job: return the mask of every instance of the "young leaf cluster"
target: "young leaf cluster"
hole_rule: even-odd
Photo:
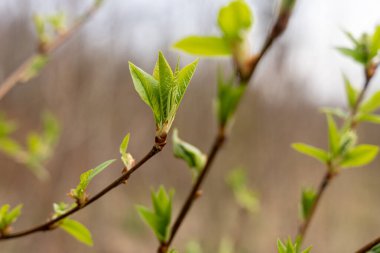
[[[195,180],[204,167],[205,164],[207,159],[206,155],[203,153],[196,147],[184,141],[178,137],[178,130],[174,128],[173,135],[173,150],[174,156],[185,161],[192,172],[193,178]]]
[[[233,192],[236,201],[241,208],[245,210],[250,212],[254,212],[258,210],[259,206],[259,202],[258,198],[256,194],[253,190],[249,188],[246,174],[245,170],[241,168],[238,168],[231,171],[227,176],[226,181],[229,186]]]
[[[45,66],[48,62],[48,58],[47,55],[40,54],[38,55],[37,55],[33,58],[31,63],[28,68],[24,72],[20,81],[25,83],[26,82],[35,77],[36,77]]]
[[[253,23],[253,17],[249,5],[243,0],[235,0],[220,9],[217,22],[222,34],[221,36],[189,36],[175,43],[174,48],[178,49],[190,54],[205,56],[227,56],[235,53],[240,46],[245,45],[246,36]]]
[[[61,34],[66,31],[67,27],[66,26],[66,17],[65,13],[62,12],[58,12],[58,13],[50,15],[35,15],[33,19],[35,28],[39,41],[40,45],[47,45],[51,40],[53,36],[57,34]]]
[[[0,151],[12,158],[18,162],[26,165],[35,175],[41,179],[46,178],[48,174],[47,170],[43,167],[43,162],[50,158],[53,149],[58,139],[60,131],[59,124],[53,115],[49,113],[44,113],[42,118],[43,124],[43,128],[41,133],[32,132],[28,134],[25,148],[10,136],[16,129],[16,125],[12,122],[6,119],[4,115],[0,113]]]
[[[307,248],[308,249],[301,250],[301,241],[299,240],[295,240],[297,241],[293,243],[291,239],[289,238],[287,241],[283,242],[280,240],[277,241],[277,245],[278,253],[307,253],[311,252],[311,247]]]
[[[374,33],[370,35],[365,33],[360,38],[356,38],[350,33],[346,31],[346,36],[349,38],[353,45],[353,48],[339,47],[337,48],[341,53],[349,57],[363,65],[368,66],[372,64],[377,64],[379,59],[376,59],[378,56],[380,48],[380,24],[375,29]]]
[[[21,214],[22,205],[18,205],[12,209],[11,210],[10,205],[6,204],[4,205],[2,205],[0,209],[0,235],[5,235],[9,232],[10,228],[10,227],[17,219]]]
[[[94,168],[87,171],[81,174],[80,179],[80,183],[78,184],[76,188],[71,190],[69,195],[76,200],[76,202],[80,205],[82,205],[86,203],[88,199],[88,195],[86,192],[86,190],[89,184],[93,178],[105,169],[116,160],[109,160],[102,163]]]
[[[88,246],[92,246],[93,242],[92,237],[90,232],[84,225],[77,221],[70,218],[66,218],[62,220],[57,224],[59,228],[63,230],[70,235],[80,242]],[[54,203],[53,206],[55,212],[54,217],[61,215],[65,213],[75,206],[76,205],[71,205],[71,206],[65,203]]]
[[[141,218],[153,231],[157,238],[161,242],[166,242],[170,234],[170,225],[172,213],[172,202],[174,191],[167,192],[163,186],[160,186],[157,192],[152,191],[151,196],[153,206],[153,210],[148,209],[144,206],[137,206],[137,210]]]
[[[157,62],[152,75],[145,72],[130,62],[129,65],[131,74],[135,89],[145,103],[152,109],[156,125],[156,142],[159,144],[164,144],[168,133],[173,122],[177,111],[187,88],[194,73],[198,62],[198,60],[191,63],[180,70],[178,63],[174,72],[173,71],[162,53],[160,52]]]

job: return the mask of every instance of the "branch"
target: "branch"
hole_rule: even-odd
[[[208,159],[204,168],[193,186],[172,227],[170,236],[168,242],[161,242],[157,252],[160,253],[166,253],[169,249],[181,225],[184,221],[194,202],[199,195],[200,189],[208,173],[211,169],[214,160],[225,142],[226,138],[225,126],[219,126],[218,133],[214,140],[212,147],[208,155]],[[237,79],[241,82],[242,85],[247,85],[255,71],[257,66],[265,54],[272,45],[275,40],[285,31],[291,14],[290,10],[280,12],[275,24],[272,29],[271,32],[258,56],[253,56],[250,61],[246,63],[249,70],[247,75],[245,74],[243,69],[237,69],[236,74]]]
[[[98,193],[95,195],[82,205],[77,205],[72,209],[65,213],[40,225],[19,232],[2,235],[0,233],[0,240],[4,240],[26,236],[37,232],[48,231],[57,228],[57,224],[62,220],[76,213],[102,197],[113,189],[127,181],[131,175],[145,163],[154,156],[162,150],[163,146],[161,145],[154,145],[150,151],[134,166]]]
[[[297,235],[301,240],[302,242],[307,232],[316,210],[319,204],[323,194],[328,186],[332,180],[337,174],[333,172],[334,170],[331,164],[328,164],[326,170],[327,170],[319,186],[316,198],[311,208],[310,213],[304,220],[299,227]],[[361,90],[357,100],[350,113],[350,117],[349,119],[350,125],[349,129],[354,131],[357,127],[357,123],[358,123],[355,119],[356,115],[361,104],[364,98],[366,92],[369,86],[371,80],[375,72],[368,69],[375,70],[377,66],[375,68],[371,67],[367,67],[365,70],[365,81],[362,90]]]
[[[0,88],[0,100],[2,100],[9,91],[22,81],[24,74],[32,65],[35,57],[42,55],[47,56],[54,53],[57,49],[61,47],[69,38],[81,28],[86,21],[92,17],[94,13],[98,10],[101,5],[101,1],[95,1],[95,3],[75,22],[71,28],[64,32],[59,34],[54,40],[46,45],[33,55],[28,58],[12,73],[1,83]]]
[[[380,244],[380,237],[372,241],[367,244],[358,250],[354,252],[356,253],[366,253],[370,250],[375,246],[378,244]]]

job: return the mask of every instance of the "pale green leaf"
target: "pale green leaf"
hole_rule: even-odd
[[[359,95],[359,93],[352,85],[348,79],[348,78],[345,77],[345,81],[346,95],[348,103],[350,107],[350,108],[354,108],[356,104],[357,99]]]
[[[48,62],[48,57],[45,55],[36,55],[32,60],[32,61],[29,66],[25,71],[21,79],[21,82],[26,82],[33,78],[37,76],[43,68]]]
[[[324,150],[311,146],[306,144],[300,143],[294,143],[293,145],[292,143],[292,148],[299,152],[314,158],[325,164],[328,160],[328,153]]]
[[[379,52],[380,48],[380,25],[379,25],[377,26],[376,26],[374,34],[373,33],[371,41],[370,52],[371,58],[376,56]]]
[[[243,33],[248,30],[251,26],[253,22],[252,14],[249,5],[243,0],[234,0],[227,5],[221,8],[219,12],[218,19],[218,24],[224,35],[227,39],[233,41],[242,39]]]
[[[59,225],[59,227],[65,231],[79,241],[89,246],[93,246],[93,244],[92,237],[90,232],[84,225],[77,221],[72,219],[66,218]]]
[[[315,200],[317,196],[317,192],[312,188],[307,188],[302,191],[301,205],[302,217],[305,220],[309,217],[311,210],[315,202]]]
[[[208,36],[209,37],[197,36],[189,36],[182,39],[174,44],[173,47],[177,49],[185,52],[190,54],[202,56],[227,56],[231,55],[231,48],[224,38]]]
[[[362,103],[362,104],[359,111],[363,113],[370,113],[380,108],[380,91],[378,91],[369,98],[369,99]]]
[[[328,114],[327,115],[328,130],[329,142],[329,148],[331,153],[335,155],[337,155],[340,145],[340,134],[335,122],[332,116]]]
[[[341,167],[344,168],[357,167],[366,165],[373,161],[376,157],[378,153],[379,149],[380,148],[374,145],[358,145],[358,146],[350,150],[343,158],[340,164]]]
[[[359,114],[358,118],[357,116],[358,121],[364,121],[373,123],[377,124],[380,124],[380,115],[372,114]]]

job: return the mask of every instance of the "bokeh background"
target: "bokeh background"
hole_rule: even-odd
[[[299,0],[287,31],[264,58],[238,112],[229,141],[218,157],[204,188],[204,195],[196,203],[175,241],[175,247],[182,250],[189,241],[197,239],[208,252],[215,253],[222,237],[241,233],[240,245],[247,252],[275,252],[276,239],[295,235],[298,222],[298,204],[301,188],[305,186],[317,186],[325,169],[318,162],[294,152],[290,147],[291,142],[300,141],[326,147],[327,143],[325,118],[317,109],[321,106],[345,106],[342,73],[346,74],[358,88],[362,82],[363,77],[360,67],[334,50],[334,46],[350,44],[341,31],[348,30],[358,35],[366,31],[371,32],[380,21],[379,0]],[[44,221],[52,212],[51,203],[61,201],[70,201],[66,193],[77,184],[81,173],[108,159],[118,158],[118,146],[126,132],[132,133],[129,150],[138,160],[151,148],[154,135],[153,118],[149,109],[139,98],[133,88],[128,68],[128,60],[147,70],[152,70],[158,50],[162,50],[173,65],[180,54],[183,65],[194,58],[169,49],[171,44],[184,36],[192,34],[217,34],[216,19],[217,11],[227,0],[200,1],[179,0],[106,0],[104,5],[85,26],[54,54],[40,76],[28,83],[17,86],[0,103],[0,109],[20,125],[15,138],[23,142],[28,131],[40,129],[40,113],[46,109],[54,113],[61,123],[62,133],[53,157],[46,165],[50,173],[50,179],[45,182],[39,181],[23,166],[0,154],[0,204],[24,204],[23,214],[15,226],[16,231]],[[157,243],[151,231],[139,220],[134,205],[142,204],[150,205],[150,188],[161,184],[176,189],[174,212],[176,214],[191,186],[191,177],[184,163],[173,158],[170,141],[167,148],[135,174],[126,187],[120,187],[74,217],[88,226],[93,234],[95,245],[91,248],[82,245],[60,230],[0,243],[0,253],[81,252],[101,252],[118,253],[155,252]],[[351,252],[380,233],[380,159],[368,166],[346,171],[335,180],[325,196],[314,219],[305,244],[314,246],[313,252],[334,253]],[[4,80],[20,63],[35,51],[37,41],[31,17],[36,13],[50,13],[61,10],[68,14],[70,23],[90,6],[91,0],[0,0],[0,80]],[[202,59],[173,125],[178,128],[181,136],[205,151],[209,150],[215,131],[213,104],[216,88],[216,69],[221,64],[228,73],[229,59]],[[225,183],[225,173],[237,166],[243,166],[248,170],[250,186],[258,192],[261,204],[260,211],[241,222],[233,196]],[[255,26],[250,36],[255,52],[259,49],[275,17],[277,1],[261,0],[248,0],[255,13]],[[95,193],[119,175],[120,161],[96,178],[90,186],[90,192]],[[364,124],[359,128],[360,142],[380,145],[379,126]],[[379,74],[373,81],[372,91],[380,88]]]

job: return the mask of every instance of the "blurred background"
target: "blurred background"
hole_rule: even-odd
[[[241,234],[240,245],[247,252],[275,252],[276,239],[295,235],[299,219],[298,203],[302,186],[317,186],[325,169],[317,162],[290,149],[291,142],[301,141],[325,148],[327,144],[325,117],[317,111],[320,106],[346,106],[342,73],[346,74],[358,88],[364,82],[360,66],[337,53],[333,47],[350,45],[341,30],[349,30],[356,36],[364,32],[371,32],[380,21],[379,0],[299,0],[287,31],[275,44],[262,62],[238,112],[230,138],[217,159],[204,187],[204,195],[197,201],[175,240],[174,247],[182,251],[190,240],[198,240],[209,253],[215,253],[222,237],[233,236],[238,226]],[[218,34],[215,20],[219,8],[229,1],[173,0],[105,0],[104,6],[62,47],[52,56],[49,63],[37,78],[12,90],[0,103],[0,110],[20,125],[14,137],[22,143],[28,131],[40,129],[40,113],[47,109],[56,115],[61,125],[62,133],[53,156],[46,165],[50,173],[50,180],[41,182],[23,166],[0,153],[0,204],[23,204],[23,214],[15,226],[16,231],[42,222],[52,214],[52,202],[70,201],[66,193],[78,183],[80,174],[106,160],[119,157],[118,147],[126,132],[131,132],[129,150],[137,160],[151,148],[154,137],[154,123],[150,110],[139,98],[133,87],[128,68],[128,60],[148,71],[152,70],[158,50],[162,50],[173,66],[180,55],[183,64],[190,62],[193,58],[170,49],[171,44],[182,37],[192,34]],[[154,235],[139,219],[134,206],[138,204],[150,205],[150,188],[161,185],[176,189],[174,212],[175,216],[191,186],[191,176],[183,162],[172,157],[170,140],[165,150],[149,162],[133,176],[126,187],[120,187],[74,217],[92,230],[95,246],[89,248],[79,243],[63,232],[58,230],[0,243],[0,253],[39,252],[101,252],[118,253],[155,252],[157,245]],[[313,251],[326,253],[351,252],[380,234],[380,185],[380,159],[369,166],[345,171],[335,180],[324,197],[311,226],[305,245],[313,245]],[[92,4],[90,0],[0,0],[0,81],[4,79],[35,51],[37,40],[32,21],[34,13],[50,14],[60,10],[66,12],[70,24]],[[229,59],[202,59],[174,122],[181,136],[206,152],[210,147],[216,128],[213,105],[216,88],[216,71],[219,64],[229,71]],[[226,173],[238,165],[248,170],[250,186],[258,192],[261,204],[260,211],[241,222],[233,196],[225,182]],[[254,10],[255,26],[250,36],[254,51],[259,50],[275,17],[277,1],[259,0],[247,0]],[[120,174],[121,162],[114,164],[91,183],[89,191],[95,193]],[[380,145],[379,126],[364,124],[359,128],[360,142]],[[372,91],[380,88],[380,74],[373,80]]]

